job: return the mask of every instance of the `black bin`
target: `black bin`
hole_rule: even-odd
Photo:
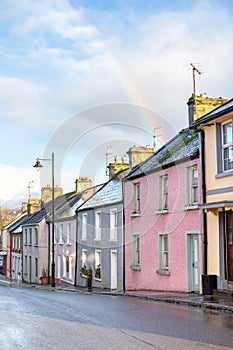
[[[217,288],[217,275],[204,275],[203,273],[202,278],[202,294],[205,295],[213,295],[213,290],[216,290]]]

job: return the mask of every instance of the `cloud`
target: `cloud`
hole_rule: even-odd
[[[14,206],[20,206],[21,202],[27,201],[29,196],[28,187],[29,181],[33,181],[33,186],[31,190],[38,198],[40,191],[39,181],[38,175],[36,178],[35,171],[32,167],[31,169],[10,166],[6,164],[0,163],[0,207],[7,207],[9,203]]]
[[[97,8],[94,1],[89,8],[72,6],[68,0],[46,0],[38,2],[6,0],[2,0],[0,4],[2,33],[0,37],[1,73],[0,82],[0,91],[1,121],[4,126],[4,133],[11,135],[13,123],[18,129],[19,136],[10,138],[11,152],[15,150],[24,153],[27,148],[36,153],[44,153],[37,149],[38,133],[44,141],[44,150],[49,142],[48,135],[53,135],[67,117],[92,106],[115,102],[123,102],[143,106],[157,112],[172,124],[177,131],[187,126],[187,108],[186,103],[193,91],[191,62],[199,63],[203,74],[196,78],[197,93],[206,92],[209,97],[232,97],[232,89],[229,77],[233,72],[231,59],[233,52],[232,34],[233,30],[232,13],[226,2],[211,1],[194,1],[191,6],[157,7],[150,2],[150,6],[146,3],[140,8],[127,5]],[[96,139],[100,145],[104,144],[104,139],[99,141],[97,131],[91,135],[92,140]],[[92,121],[88,114],[82,122],[85,126]],[[86,142],[78,148],[85,153]],[[104,163],[99,150],[99,164]],[[134,119],[125,114],[125,121]],[[14,170],[5,168],[4,174]],[[109,120],[113,122],[113,117],[109,116]],[[7,175],[3,180],[8,182]],[[26,179],[19,176],[22,182]],[[151,132],[154,126],[150,124]]]

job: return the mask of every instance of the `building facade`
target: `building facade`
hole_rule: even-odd
[[[232,151],[233,147],[233,98],[227,102],[204,116],[198,119],[194,125],[200,132],[202,139],[202,158],[204,159],[202,171],[206,189],[204,199],[202,205],[203,215],[205,219],[206,226],[205,233],[205,274],[211,276],[217,276],[217,289],[233,289],[233,232],[232,228],[233,222],[233,217],[232,213],[233,209],[233,155]]]
[[[200,201],[199,141],[198,135],[186,129],[175,137],[148,159],[130,172],[126,177],[124,183],[125,242],[125,284],[126,290],[135,290],[139,289],[169,291],[200,292],[201,288],[202,252],[202,234],[200,212],[198,205]]]

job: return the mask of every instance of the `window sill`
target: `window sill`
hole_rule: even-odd
[[[94,241],[97,242],[101,242],[101,238],[95,238]]]
[[[168,209],[165,209],[161,210],[155,211],[155,214],[160,214],[158,215],[163,214],[168,214]]]
[[[141,266],[139,265],[131,265],[130,268],[135,271],[141,271]]]
[[[233,170],[229,170],[229,171],[222,172],[215,175],[215,177],[216,179],[225,177],[230,176],[232,176],[233,174]]]
[[[67,242],[66,244],[67,246],[71,246],[72,245],[71,242]]]
[[[87,240],[87,238],[81,238],[81,242],[86,242]]]
[[[94,280],[101,282],[102,280],[103,279],[94,277]]]
[[[139,212],[133,212],[132,214],[131,212],[131,217],[137,217],[141,216],[141,213]]]
[[[109,239],[109,242],[112,243],[118,243],[118,240],[116,239]]]
[[[185,206],[183,210],[187,211],[188,210],[192,210],[199,209],[199,206],[196,204],[191,205],[193,204],[191,204],[186,206]]]
[[[156,273],[162,275],[170,276],[170,271],[166,269],[158,269],[157,268]]]

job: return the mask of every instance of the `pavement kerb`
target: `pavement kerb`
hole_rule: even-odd
[[[89,295],[94,294],[98,295],[119,296],[142,299],[143,300],[154,301],[174,304],[185,305],[195,307],[204,308],[210,310],[221,311],[233,313],[233,306],[214,303],[208,302],[201,300],[198,301],[178,298],[152,296],[150,295],[131,293],[128,292],[126,293],[119,291],[113,292],[115,291],[95,290],[94,288],[90,291],[86,288],[81,289],[71,288],[73,287],[56,286],[55,288],[50,286],[45,286],[34,284],[19,283],[14,281],[5,281],[0,279],[0,285],[9,285],[16,288],[32,288],[56,292],[56,291],[63,292],[61,291]],[[202,298],[200,295],[200,299]]]

